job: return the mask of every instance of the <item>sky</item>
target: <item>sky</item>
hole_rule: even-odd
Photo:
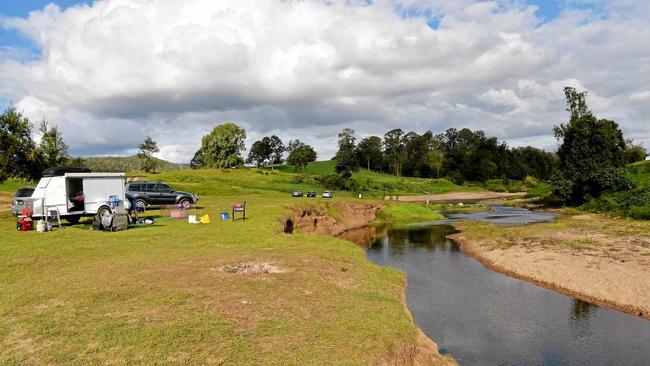
[[[480,129],[515,146],[533,146],[553,151],[557,145],[551,128],[567,120],[562,88],[569,85],[588,92],[588,102],[597,117],[617,120],[627,137],[650,148],[650,2],[645,0],[326,0],[107,0],[89,1],[59,0],[0,0],[0,108],[13,104],[37,125],[43,119],[59,127],[74,156],[131,155],[148,135],[162,147],[158,156],[174,162],[189,163],[203,136],[220,123],[234,122],[247,129],[247,145],[264,136],[275,134],[284,140],[299,139],[315,147],[321,159],[330,159],[336,151],[337,133],[346,126],[355,130],[358,138],[382,134],[395,128],[422,133],[428,130],[438,133],[452,127]]]

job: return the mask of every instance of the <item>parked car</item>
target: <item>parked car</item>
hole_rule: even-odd
[[[330,191],[326,191],[322,194],[322,198],[333,198],[333,193]]]
[[[307,193],[307,197],[316,197],[316,192],[314,191],[308,191]]]
[[[294,190],[292,193],[292,197],[303,197],[303,191],[299,190]]]
[[[11,213],[13,216],[17,216],[21,214],[22,209],[25,205],[25,199],[31,197],[36,187],[34,186],[26,186],[18,189],[15,194],[12,200]]]
[[[196,204],[199,199],[198,195],[192,193],[174,190],[167,184],[159,182],[145,181],[147,182],[133,182],[127,183],[126,188],[127,192],[135,203],[136,207],[143,208],[150,206],[171,205],[178,205],[184,208],[190,208],[192,204]]]

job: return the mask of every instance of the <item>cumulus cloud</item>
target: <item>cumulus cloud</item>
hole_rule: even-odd
[[[589,103],[600,116],[616,119],[631,137],[650,143],[646,89],[650,79],[650,10],[644,1],[626,0],[602,2],[597,11],[569,6],[555,19],[544,22],[536,16],[536,8],[517,1],[422,0],[348,1],[212,0],[103,0],[63,9],[51,4],[22,18],[0,18],[0,26],[17,31],[32,40],[42,52],[34,57],[13,57],[14,52],[0,53],[0,97],[12,101],[34,120],[45,118],[61,127],[75,154],[128,153],[148,134],[161,144],[161,157],[180,162],[188,162],[204,134],[221,121],[235,121],[247,129],[250,141],[272,132],[286,139],[300,138],[315,145],[323,159],[334,154],[337,129],[351,127],[361,134],[381,134],[392,128],[438,132],[450,127],[481,128],[513,143],[548,147],[552,144],[551,127],[565,119],[562,86],[571,84],[589,91]]]

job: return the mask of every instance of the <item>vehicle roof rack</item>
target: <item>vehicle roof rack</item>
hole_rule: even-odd
[[[88,168],[80,167],[55,167],[46,169],[42,173],[42,177],[51,177],[62,176],[68,173],[89,173],[92,171]]]

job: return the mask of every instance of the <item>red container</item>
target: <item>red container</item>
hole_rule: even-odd
[[[22,231],[31,231],[33,228],[33,221],[30,219],[20,218],[17,223],[17,230]]]

